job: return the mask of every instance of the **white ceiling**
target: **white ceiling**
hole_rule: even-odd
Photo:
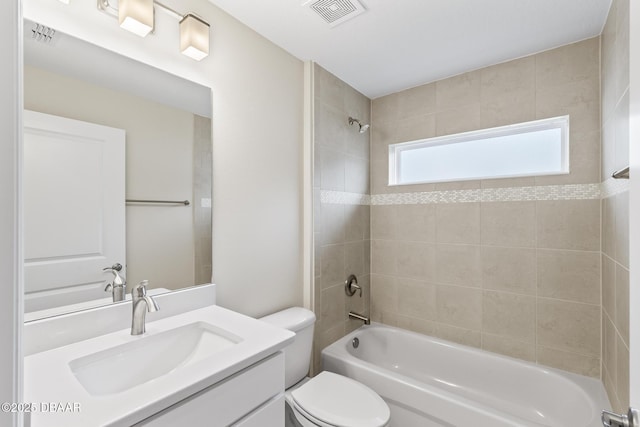
[[[612,0],[359,0],[368,11],[351,20],[332,28],[300,0],[208,0],[301,60],[313,60],[370,98],[374,98],[433,81],[595,36],[601,33]]]

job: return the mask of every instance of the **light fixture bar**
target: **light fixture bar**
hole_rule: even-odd
[[[120,26],[143,37],[154,30],[154,17],[155,7],[165,12],[179,21],[180,41],[180,51],[186,56],[198,61],[202,60],[209,55],[210,43],[210,26],[206,21],[192,13],[182,14],[160,2],[152,0],[119,0],[118,8],[112,6],[108,0],[97,0],[97,6],[99,10],[119,19]]]
[[[181,20],[184,16],[173,9],[157,1],[154,1],[155,5],[157,6],[168,14],[172,16],[178,20]]]
[[[97,0],[97,9],[111,16],[117,18],[118,16],[118,9],[113,6],[109,3],[109,0]]]

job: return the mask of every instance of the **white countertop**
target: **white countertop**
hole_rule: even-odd
[[[112,304],[123,302],[123,301],[114,302],[112,297],[106,297],[104,298],[96,299],[73,304],[66,305],[24,313],[24,321],[26,322],[60,315]],[[163,294],[171,290],[164,288],[152,288],[147,290],[147,295],[154,296]],[[125,301],[131,301],[131,293],[127,293],[125,296]]]
[[[295,335],[291,332],[217,306],[211,306],[171,317],[147,323],[147,333],[140,336],[131,336],[129,329],[123,330],[25,357],[24,370],[25,403],[33,403],[36,410],[31,415],[31,427],[55,427],[130,426],[205,388],[210,386],[276,352],[290,343]],[[243,341],[202,361],[175,370],[167,374],[117,394],[98,396],[91,396],[76,379],[69,366],[69,362],[78,358],[195,322],[205,322],[224,329],[240,337]],[[67,412],[42,412],[43,403],[68,404],[67,408],[80,408]],[[134,370],[136,366],[122,366],[122,370]]]

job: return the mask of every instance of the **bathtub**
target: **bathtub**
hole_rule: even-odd
[[[350,377],[372,388],[385,400],[391,409],[391,427],[431,427],[435,426],[476,427],[537,427],[542,426],[575,427],[601,427],[600,414],[602,409],[611,409],[603,387],[599,380],[545,367],[396,328],[374,323],[369,326],[364,326],[327,347],[322,352],[323,369]],[[354,338],[359,341],[356,349],[353,345]]]

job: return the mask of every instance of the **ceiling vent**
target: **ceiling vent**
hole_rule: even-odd
[[[56,32],[56,30],[52,28],[36,23],[34,23],[32,28],[29,32],[32,39],[37,42],[50,45],[54,44]]]
[[[303,2],[303,5],[307,5],[318,14],[332,27],[334,27],[355,17],[365,12],[366,11],[362,5],[356,0],[312,0]]]

